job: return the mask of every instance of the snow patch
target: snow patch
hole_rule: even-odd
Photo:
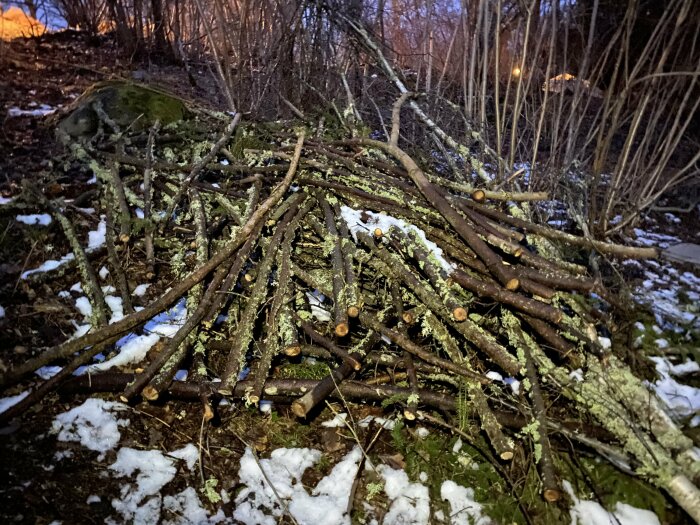
[[[171,456],[181,460],[185,462],[191,472],[199,458],[199,452],[197,448],[194,444],[190,443],[182,448],[174,451],[169,454]]]
[[[674,365],[666,357],[650,357],[655,364],[656,369],[660,377],[652,386],[660,398],[664,401],[672,415],[681,418],[689,417],[700,413],[700,389],[677,382],[673,376],[678,377],[700,371],[700,364],[689,359],[679,365]],[[700,422],[693,419],[690,426],[696,426]]]
[[[112,315],[109,321],[109,324],[112,324],[120,320],[124,317],[122,298],[110,295],[104,296],[105,302],[112,312]]]
[[[82,314],[85,319],[89,319],[92,314],[92,306],[88,298],[83,296],[76,299],[75,304],[77,310]]]
[[[44,366],[34,371],[36,372],[34,373],[44,380],[47,380],[59,373],[63,368],[59,366]]]
[[[565,480],[561,484],[575,504],[570,509],[571,525],[609,525],[613,523],[621,525],[661,525],[658,517],[651,511],[640,509],[621,502],[616,502],[614,511],[610,512],[603,508],[598,502],[585,500],[577,498],[570,483]]]
[[[52,221],[51,216],[47,214],[31,214],[27,215],[17,215],[16,218],[17,221],[27,225],[48,226]]]
[[[139,284],[141,285],[136,286],[132,293],[133,295],[141,297],[144,296],[147,290],[151,285],[152,284]]]
[[[393,228],[397,229],[407,235],[411,233],[417,236],[426,249],[436,260],[442,268],[445,273],[450,274],[455,268],[444,258],[442,249],[432,242],[428,240],[424,231],[416,226],[389,215],[376,213],[365,210],[356,210],[347,206],[341,206],[341,216],[346,223],[355,241],[357,241],[357,232],[370,233],[379,228],[385,235]]]
[[[0,398],[0,413],[4,412],[21,401],[29,395],[30,391],[26,391],[17,395],[8,397]]]
[[[84,447],[101,453],[98,459],[100,462],[104,457],[105,453],[116,446],[121,436],[118,428],[129,425],[129,419],[119,419],[112,413],[128,410],[127,406],[121,403],[111,402],[96,398],[89,398],[83,404],[57,416],[54,420],[51,431],[58,434],[58,440],[65,442],[80,442]]]
[[[430,521],[430,501],[428,488],[419,483],[411,483],[405,471],[394,469],[386,465],[379,465],[376,470],[384,479],[384,490],[391,503],[383,523],[389,525],[409,524],[414,525],[428,525]]]
[[[278,449],[273,451],[270,458],[257,461],[248,447],[240,461],[239,480],[246,487],[236,496],[233,518],[247,525],[275,525],[286,511],[301,525],[314,525],[320,523],[327,525],[350,525],[350,518],[345,514],[351,487],[355,478],[362,453],[360,447],[354,447],[310,493],[303,487],[301,481],[304,471],[315,464],[321,457],[321,452],[313,449]]]
[[[37,273],[52,271],[69,262],[75,259],[75,255],[72,253],[68,253],[59,260],[50,260],[46,261],[36,268],[25,271],[21,274],[21,278],[25,279],[31,275]],[[106,226],[106,222],[103,215],[100,222],[97,227],[97,230],[88,232],[88,245],[86,251],[91,252],[103,246],[105,242]]]
[[[491,519],[483,514],[483,506],[474,500],[474,493],[473,489],[463,487],[450,480],[445,480],[441,486],[441,498],[449,503],[450,509],[450,521],[451,525],[487,525],[491,523]]]
[[[323,301],[325,300],[325,296],[317,290],[312,291],[314,292],[306,292],[306,296],[309,302],[311,310],[311,315],[319,321],[326,322],[331,320],[331,314],[329,310],[323,307]]]
[[[159,341],[160,337],[156,334],[140,335],[131,334],[118,341],[116,345],[120,352],[112,358],[101,363],[90,365],[89,370],[93,372],[98,371],[105,371],[117,366],[122,366],[142,361],[146,356],[149,350]]]
[[[7,113],[8,117],[14,118],[21,117],[42,117],[50,115],[57,111],[57,108],[51,106],[46,104],[41,104],[38,108],[25,110],[18,107],[10,107]]]

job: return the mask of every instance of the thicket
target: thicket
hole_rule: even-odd
[[[368,2],[233,0],[60,0],[43,2],[43,7],[58,10],[70,24],[93,32],[113,30],[125,55],[179,61],[187,70],[208,68],[216,75],[228,106],[260,120],[301,113],[319,119],[324,111],[342,111],[348,106],[370,130],[386,135],[393,102],[405,89],[420,98],[424,111],[461,144],[488,160],[494,186],[516,185],[528,190],[548,190],[566,202],[582,233],[600,238],[623,231],[664,197],[683,195],[692,209],[697,199],[700,152],[700,85],[700,15],[693,0],[639,1],[590,0],[571,2],[484,0],[380,0]],[[428,148],[463,179],[472,175],[455,149],[407,118],[401,136],[407,147]],[[381,52],[397,73],[397,79],[389,78],[375,51]],[[358,28],[377,42],[377,50],[369,49]],[[42,2],[26,0],[35,10]]]

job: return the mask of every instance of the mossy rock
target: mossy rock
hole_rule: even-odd
[[[125,81],[112,81],[93,85],[70,106],[70,113],[58,124],[59,128],[72,137],[91,136],[97,132],[99,120],[94,104],[99,103],[109,117],[123,130],[129,127],[133,130],[147,129],[158,119],[163,126],[183,120],[187,115],[187,109],[184,101],[176,96],[159,89]]]

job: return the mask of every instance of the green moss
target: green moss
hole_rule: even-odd
[[[59,125],[59,129],[72,137],[90,136],[97,132],[99,119],[93,107],[95,103],[99,102],[107,115],[118,125],[123,128],[130,127],[137,130],[150,127],[158,119],[163,126],[181,121],[187,115],[187,111],[183,100],[162,90],[124,81],[111,81],[97,84],[84,93],[74,104],[74,109]]]
[[[291,363],[280,366],[277,370],[278,376],[285,379],[314,379],[319,380],[325,377],[331,373],[331,369],[326,363],[309,360],[304,360],[300,363]]]
[[[247,126],[239,125],[234,135],[230,151],[234,158],[250,160],[245,153],[246,150],[268,150],[273,139],[271,125],[249,125]]]

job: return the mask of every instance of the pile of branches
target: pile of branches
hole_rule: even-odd
[[[94,202],[107,221],[106,251],[85,253],[63,202],[48,199],[27,183],[23,199],[53,214],[69,239],[82,285],[92,305],[91,331],[18,362],[0,377],[2,387],[31,382],[33,371],[48,364],[61,364],[60,373],[34,386],[28,396],[0,416],[4,421],[17,416],[60,386],[64,392],[111,391],[124,401],[155,400],[169,396],[201,402],[205,421],[214,417],[216,402],[224,397],[256,405],[266,400],[289,403],[297,417],[306,418],[329,397],[400,408],[407,420],[422,418],[461,433],[477,424],[500,462],[509,462],[519,447],[539,465],[544,499],[555,502],[562,493],[549,436],[562,433],[663,488],[696,519],[700,519],[697,485],[700,473],[691,441],[664,412],[659,403],[619,356],[598,341],[598,329],[612,328],[617,301],[584,267],[561,258],[559,245],[624,257],[655,257],[655,250],[625,247],[579,237],[531,222],[528,202],[547,196],[476,188],[467,181],[432,175],[398,146],[398,131],[386,142],[359,137],[331,141],[319,130],[239,125],[239,117],[207,116],[224,132],[197,142],[154,124],[141,132],[125,130],[102,114],[102,135],[86,142],[69,141],[71,155],[97,176],[99,193]],[[172,338],[164,339],[134,371],[71,374],[99,354],[116,353],[115,343],[185,298],[188,316]],[[107,265],[122,299],[126,316],[111,324],[94,267]],[[134,309],[128,274],[151,278],[160,295],[140,310]],[[173,380],[182,368],[189,370],[185,381]]]

